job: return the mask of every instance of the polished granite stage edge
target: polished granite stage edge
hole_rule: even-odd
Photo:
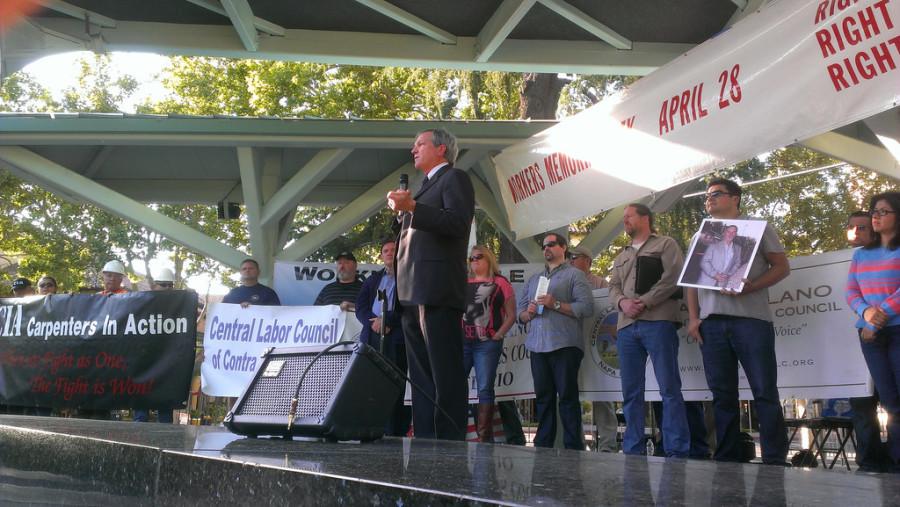
[[[229,433],[223,428],[11,416],[0,416],[0,471],[0,499],[21,486],[35,485],[85,495],[84,503],[93,504],[89,498],[135,498],[140,503],[176,504],[240,503],[346,505],[438,505],[481,504],[538,505],[900,505],[900,476],[815,469],[786,469],[780,467],[634,457],[624,455],[438,441],[388,438],[369,444],[247,439]]]

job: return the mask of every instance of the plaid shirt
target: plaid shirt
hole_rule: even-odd
[[[542,314],[536,316],[529,322],[525,346],[532,352],[549,352],[566,347],[577,347],[583,350],[583,319],[593,315],[593,297],[590,285],[584,273],[565,262],[552,270],[545,269],[544,273],[536,273],[527,282],[518,303],[517,315],[526,310],[530,302],[534,300],[537,286],[540,275],[550,279],[548,293],[562,303],[569,303],[575,316],[570,316],[545,307]]]

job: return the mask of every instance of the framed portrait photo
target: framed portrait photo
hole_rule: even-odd
[[[763,220],[715,219],[704,219],[692,241],[678,283],[681,286],[705,289],[741,291],[759,247],[767,222]]]

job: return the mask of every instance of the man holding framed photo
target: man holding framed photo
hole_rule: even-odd
[[[785,465],[788,444],[782,409],[777,386],[777,368],[774,344],[775,336],[768,301],[768,288],[787,277],[790,272],[789,264],[777,232],[767,223],[741,291],[686,288],[686,296],[689,315],[688,333],[700,344],[707,381],[713,396],[717,442],[714,459],[721,461],[742,461],[743,455],[740,434],[738,375],[738,361],[744,369],[755,401],[758,416],[763,463]],[[741,187],[731,180],[716,178],[707,183],[706,208],[712,218],[721,220],[750,219],[740,216]]]

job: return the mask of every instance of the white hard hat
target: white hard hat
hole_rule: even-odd
[[[111,260],[104,265],[101,272],[107,272],[120,274],[124,276],[125,274],[125,268],[122,262],[118,260]]]
[[[153,278],[155,282],[168,282],[175,283],[175,275],[172,269],[168,268],[161,268]]]

